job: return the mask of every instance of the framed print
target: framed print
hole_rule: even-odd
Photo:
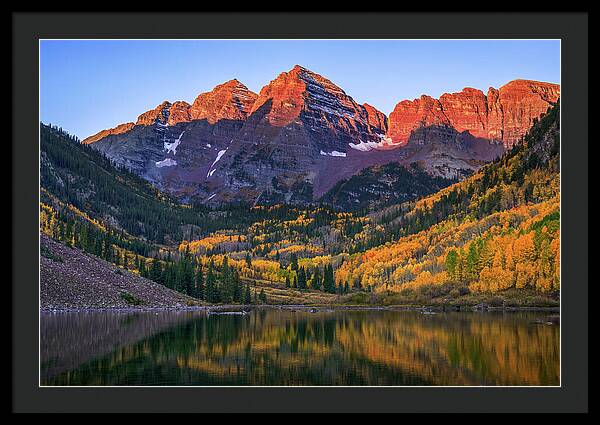
[[[23,412],[583,412],[587,408],[587,14],[250,13],[146,14],[13,14],[13,258],[13,410]]]

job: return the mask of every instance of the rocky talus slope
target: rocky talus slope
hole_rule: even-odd
[[[135,274],[117,267],[105,261],[59,243],[42,234],[41,238],[40,297],[41,310],[101,308],[177,308],[198,304],[195,300]]]

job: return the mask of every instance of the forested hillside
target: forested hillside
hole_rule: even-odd
[[[534,125],[520,143],[514,145],[512,149],[497,160],[483,167],[474,175],[462,181],[416,201],[396,204],[370,215],[374,226],[366,231],[364,237],[365,241],[361,248],[376,246],[426,229],[447,219],[480,219],[491,213],[507,210],[519,205],[533,204],[547,200],[559,194],[560,107],[558,103],[538,120],[535,120]]]
[[[183,205],[173,201],[146,181],[122,167],[115,166],[109,159],[60,129],[42,124],[40,133],[41,145],[41,173],[42,201],[47,202],[51,199],[43,194],[48,193],[65,204],[69,204],[90,215],[105,220],[116,228],[121,229],[133,235],[161,244],[167,242],[179,241],[185,237],[201,236],[222,227],[224,223],[233,228],[247,226],[252,218],[247,214],[240,214],[240,209],[233,207],[214,212],[206,207]]]
[[[396,162],[369,167],[348,179],[340,181],[326,194],[320,200],[348,211],[374,209],[415,199],[431,194],[457,181],[456,179],[448,179],[438,176],[433,176],[429,174],[417,163],[404,166]]]
[[[330,250],[338,251],[359,229],[360,220],[351,214],[339,213],[326,206],[307,210],[285,205],[258,207],[231,206],[217,210],[202,206],[178,204],[135,175],[120,167],[60,129],[41,124],[41,178],[40,231],[68,246],[75,247],[191,296],[213,302],[244,302],[250,297],[249,280],[242,286],[240,275],[269,283],[284,282],[287,275],[290,289],[294,284],[295,271],[282,272],[284,263],[287,267],[299,256]],[[225,254],[232,256],[231,262],[234,266],[240,263],[236,258],[242,258],[245,265],[255,261],[250,274],[227,265],[228,259]],[[254,286],[252,300],[265,299],[264,292]],[[178,248],[187,241],[199,241],[192,244],[193,252]],[[304,289],[302,277],[298,288]],[[269,257],[277,257],[275,261],[268,261]],[[273,254],[281,246],[281,253]]]
[[[384,208],[374,208],[361,200],[360,179],[371,179],[376,174],[399,177],[384,190],[393,189],[385,204],[406,191],[427,191],[430,184],[445,186],[445,182],[424,177],[418,168],[400,170],[384,165],[373,175],[369,170],[340,184],[333,195],[359,206],[353,213],[321,205],[302,207],[283,205],[211,209],[204,206],[178,204],[127,170],[116,167],[109,160],[59,129],[41,125],[41,231],[55,239],[75,247],[190,296],[213,303],[288,302],[374,302],[425,303],[480,299],[483,294],[529,294],[535,304],[535,297],[544,294],[544,303],[557,296],[560,286],[559,104],[547,112],[512,150],[464,180],[415,201],[399,202]],[[403,185],[410,180],[415,187]]]
[[[366,231],[364,245],[376,247],[351,255],[337,270],[337,280],[353,282],[362,286],[375,286],[380,291],[398,291],[409,295],[415,290],[431,297],[466,294],[470,292],[498,292],[515,289],[532,290],[541,293],[558,293],[560,286],[560,193],[559,156],[560,106],[557,104],[535,124],[522,141],[500,159],[482,168],[479,172],[463,181],[413,203],[403,204],[391,207],[371,216],[374,226]]]

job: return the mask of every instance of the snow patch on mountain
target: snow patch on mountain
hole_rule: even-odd
[[[176,150],[178,146],[179,146],[181,142],[181,138],[185,132],[184,130],[179,136],[173,143],[169,143],[165,142],[163,143],[164,147],[164,150],[168,152],[173,152],[171,153],[176,154]]]
[[[213,174],[215,170],[214,168],[213,170],[214,165],[221,159],[223,155],[227,152],[228,148],[227,149],[221,150],[218,153],[216,158],[209,168],[209,172],[207,174],[207,178],[211,177]]]
[[[346,153],[342,152],[336,151],[335,150],[328,153],[321,150],[320,153],[320,155],[326,156],[339,157],[346,157]]]
[[[156,166],[160,168],[160,167],[164,167],[173,166],[177,165],[177,162],[171,158],[167,158],[161,161],[155,162]]]
[[[371,142],[364,142],[361,140],[358,141],[361,142],[357,144],[351,143],[349,143],[349,146],[353,149],[364,152],[366,152],[370,151],[379,147],[381,147],[381,143]]]
[[[211,168],[220,160],[222,156],[226,153],[227,149],[224,149],[219,151],[216,158],[212,164],[211,163]]]
[[[389,137],[384,134],[378,134],[378,135],[382,140],[379,145],[380,147],[383,143],[385,145],[389,145],[393,144],[393,142],[392,138]]]

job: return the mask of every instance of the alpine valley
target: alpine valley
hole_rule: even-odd
[[[43,309],[198,306],[208,304],[325,304],[426,305],[440,308],[558,306],[560,283],[559,175],[560,86],[552,83],[517,79],[485,92],[471,87],[435,98],[425,95],[413,100],[400,100],[388,115],[368,104],[360,104],[328,78],[297,65],[254,93],[238,80],[226,81],[191,102],[166,101],[129,122],[104,130],[81,141],[55,126],[41,124],[41,300]]]

